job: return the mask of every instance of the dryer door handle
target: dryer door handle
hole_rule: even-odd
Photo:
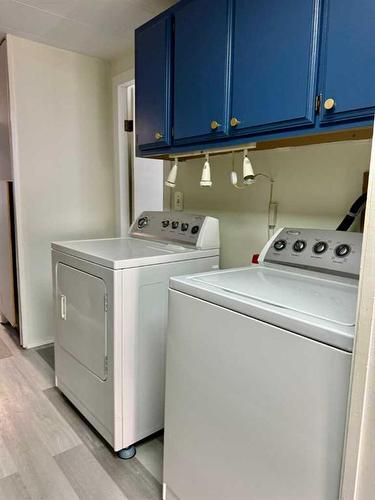
[[[66,297],[65,295],[61,295],[60,298],[60,312],[61,318],[62,320],[66,320]]]

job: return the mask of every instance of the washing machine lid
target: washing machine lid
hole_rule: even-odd
[[[328,277],[324,277],[319,273],[312,273],[301,272],[297,269],[285,270],[263,266],[256,266],[249,268],[217,272],[185,278],[171,278],[171,288],[183,291],[219,305],[224,305],[239,312],[291,330],[304,335],[308,331],[313,338],[325,341],[330,344],[348,350],[352,350],[355,322],[358,287],[356,281],[347,279],[338,280]]]
[[[219,249],[209,250],[203,250],[155,241],[142,240],[135,238],[127,237],[125,238],[118,238],[61,242],[52,243],[52,249],[76,257],[113,269],[121,269],[172,262],[219,255]]]

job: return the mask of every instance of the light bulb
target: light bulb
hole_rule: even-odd
[[[176,181],[178,169],[178,159],[176,158],[173,166],[170,171],[167,179],[165,183],[165,184],[167,187],[174,188],[176,184]]]
[[[206,161],[205,161],[202,173],[200,184],[201,187],[211,187],[212,185],[210,169],[209,156],[209,154],[206,154]]]

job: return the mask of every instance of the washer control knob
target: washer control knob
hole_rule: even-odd
[[[162,223],[161,222],[163,228],[167,228],[169,225],[169,220],[163,220]]]
[[[323,254],[328,249],[328,245],[327,243],[323,241],[319,241],[313,246],[313,250],[315,254]]]
[[[303,240],[298,240],[294,243],[293,248],[294,251],[299,253],[303,251],[306,247],[306,242]]]
[[[350,246],[346,244],[339,244],[335,249],[335,255],[338,257],[342,258],[347,256],[350,254],[351,250]]]
[[[148,225],[148,217],[142,217],[138,219],[137,225],[138,229],[142,229]]]
[[[172,224],[172,229],[177,229],[179,225],[179,222],[177,221],[173,221]]]
[[[182,223],[181,226],[181,230],[185,232],[186,231],[188,230],[189,226],[189,224],[187,223]]]
[[[286,248],[287,242],[284,240],[277,240],[274,244],[274,249],[278,251],[281,251]]]
[[[193,234],[197,234],[199,231],[199,226],[195,225],[197,226],[193,226],[191,230],[192,235]]]

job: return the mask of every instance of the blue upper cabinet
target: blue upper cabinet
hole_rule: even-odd
[[[221,137],[227,132],[228,118],[229,53],[230,49],[229,21],[231,0],[190,0],[176,5],[174,35],[174,144],[204,140]]]
[[[373,116],[375,108],[375,0],[325,0],[323,14],[323,37],[322,44],[320,90],[322,99],[321,114],[321,124],[327,124],[347,120],[356,120]]]
[[[146,150],[169,146],[171,142],[171,68],[172,20],[170,15],[157,18],[152,22],[136,30],[135,41],[135,63],[136,93],[135,100],[137,145],[140,150]]]
[[[266,132],[294,127],[311,126],[315,121],[315,107],[319,12],[319,0],[234,0],[233,66],[231,101],[231,134],[237,134]]]

